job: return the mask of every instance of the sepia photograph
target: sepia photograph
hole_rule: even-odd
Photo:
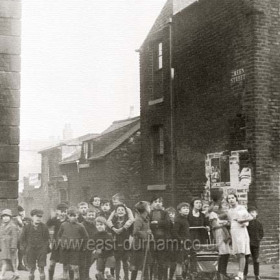
[[[0,273],[0,280],[245,280],[279,279],[280,131],[280,0],[0,0]]]

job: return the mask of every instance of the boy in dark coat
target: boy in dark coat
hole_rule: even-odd
[[[151,263],[151,259],[149,251],[149,243],[148,241],[152,239],[152,233],[150,227],[149,219],[150,209],[149,203],[145,201],[139,201],[135,206],[136,216],[134,224],[133,233],[132,251],[131,266],[131,280],[136,280],[138,272],[138,270],[142,270],[142,275],[144,275],[143,279],[147,280],[149,279],[148,270],[149,264]]]
[[[162,197],[158,196],[154,196],[151,200],[150,226],[154,238],[154,242],[150,246],[153,264],[151,266],[151,277],[152,279],[153,272],[157,272],[158,276],[158,280],[167,279],[168,263],[168,255],[167,244],[166,242],[170,236],[170,232],[171,224],[168,213],[163,209],[163,201]],[[162,245],[166,247],[162,249]]]
[[[176,240],[173,235],[173,227],[175,222],[176,210],[172,207],[170,207],[166,209],[167,214],[168,213],[171,224],[170,233],[170,239],[169,239],[167,244],[168,246],[168,250],[169,268],[169,275],[168,279],[171,280],[172,280],[175,273],[176,267],[177,252],[176,247],[174,249],[173,244],[174,241],[176,244]]]
[[[96,268],[98,273],[96,276],[97,279],[112,278],[111,274],[110,269],[115,267],[115,259],[113,253],[114,243],[112,234],[108,233],[106,230],[106,220],[105,218],[100,216],[101,217],[97,217],[95,221],[97,232],[94,237],[95,245],[95,254],[97,257],[97,261]]]
[[[178,243],[178,248],[176,272],[176,279],[182,279],[183,277],[183,272],[184,266],[187,256],[187,251],[186,251],[191,244],[192,243],[187,243],[190,242],[190,233],[188,220],[189,208],[189,203],[183,202],[177,206],[178,214],[176,218],[175,219],[173,227],[173,235],[175,239]]]
[[[250,239],[250,249],[253,262],[255,278],[256,280],[260,280],[261,279],[259,275],[259,257],[260,243],[264,235],[263,228],[262,224],[261,223],[257,218],[258,213],[256,208],[254,207],[250,207],[249,206],[248,211],[253,218],[254,219],[249,222],[249,224],[247,228]],[[245,258],[246,260],[244,272],[244,280],[247,276],[248,272],[249,259],[250,255],[246,255]]]
[[[68,205],[64,204],[65,203],[61,203],[57,205],[56,212],[56,216],[52,218],[49,219],[46,224],[49,228],[53,228],[54,232],[53,231],[52,244],[49,271],[49,280],[53,280],[53,278],[55,270],[56,263],[60,262],[59,261],[60,254],[59,249],[58,239],[57,235],[59,230],[62,223],[66,221],[67,217],[67,213]]]
[[[89,274],[90,267],[91,267],[95,260],[92,253],[93,253],[94,249],[94,237],[97,232],[97,230],[95,224],[96,213],[94,209],[88,209],[87,212],[86,218],[82,223],[84,226],[88,234],[89,238],[87,245],[83,254],[83,260],[81,260],[80,269],[79,268],[80,274],[80,279],[82,279],[86,280],[90,279]]]
[[[75,280],[79,279],[79,266],[83,256],[83,252],[88,241],[88,235],[85,228],[82,224],[77,222],[78,216],[78,211],[76,207],[69,207],[68,212],[68,220],[61,224],[61,225],[57,235],[61,246],[60,253],[60,261],[63,265],[63,275],[64,279],[68,279],[68,272],[72,269],[74,272],[74,278]]]
[[[35,278],[34,273],[36,269],[36,262],[37,264],[40,275],[40,280],[45,280],[45,275],[44,268],[46,265],[46,259],[49,247],[49,232],[47,226],[44,224],[42,222],[43,211],[39,209],[33,209],[30,214],[32,219],[32,223],[24,226],[21,237],[21,245],[22,249],[26,252],[27,264],[30,271],[29,280],[34,280]]]

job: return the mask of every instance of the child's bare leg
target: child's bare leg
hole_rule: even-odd
[[[67,280],[69,275],[68,276],[69,272],[69,265],[67,265],[63,264],[63,279]]]
[[[74,279],[77,280],[79,279],[79,266],[75,265],[71,265],[70,268],[74,273]]]
[[[45,280],[45,274],[44,267],[38,267],[38,268],[40,275],[40,280]]]
[[[0,279],[4,279],[4,276],[6,272],[7,268],[7,262],[8,261],[4,260],[3,259],[2,264],[1,270]]]
[[[176,280],[178,280],[182,279],[182,275],[183,269],[182,264],[178,263],[177,263],[175,272],[176,278]]]
[[[243,274],[245,266],[246,261],[245,259],[245,255],[243,254],[238,254],[237,257],[238,255],[239,267],[238,276],[243,279]]]
[[[12,266],[12,270],[13,270],[15,276],[18,276],[19,275],[17,269],[17,256],[16,251],[13,256],[12,254],[11,262]]]

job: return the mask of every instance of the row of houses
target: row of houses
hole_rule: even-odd
[[[94,195],[98,195],[103,198],[110,199],[113,194],[117,192],[129,193],[128,200],[136,201],[140,197],[137,193],[140,187],[140,117],[113,122],[112,125],[101,134],[89,134],[76,138],[60,142],[57,144],[39,151],[42,157],[41,178],[41,182],[40,187],[33,186],[27,183],[21,195],[21,201],[27,211],[35,205],[36,201],[44,207],[45,211],[49,214],[54,211],[57,204],[61,202],[68,202],[72,205],[76,205],[82,201],[89,201],[90,197]],[[33,203],[30,203],[30,199],[33,199]]]
[[[163,8],[138,52],[140,57],[140,98],[141,112],[140,117],[115,122],[105,131],[99,135],[87,135],[41,151],[42,159],[42,191],[48,194],[52,208],[58,201],[67,200],[73,203],[88,199],[93,193],[109,197],[114,193],[121,191],[125,193],[131,206],[139,198],[148,199],[153,192],[160,192],[168,205],[174,205],[183,200],[188,200],[195,196],[200,196],[207,200],[211,191],[216,188],[223,188],[224,196],[233,191],[237,193],[242,204],[258,206],[260,219],[264,223],[265,237],[262,249],[263,255],[267,261],[279,259],[278,235],[279,231],[279,117],[280,73],[279,48],[280,40],[278,32],[280,26],[279,15],[279,2],[275,0],[201,0],[197,1],[183,0],[168,0]]]

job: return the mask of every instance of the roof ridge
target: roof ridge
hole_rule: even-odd
[[[81,143],[86,140],[84,140],[81,138],[91,137],[95,138],[94,135],[101,135],[97,133],[89,133],[76,137],[70,139],[62,140],[52,145],[46,147],[39,150],[38,149],[38,153],[40,153],[53,149],[57,148],[64,145],[72,142],[73,141],[80,141]]]
[[[97,158],[103,157],[110,153],[125,141],[130,136],[138,130],[140,129],[140,123],[137,123],[127,131],[119,137],[112,143],[105,147],[101,151],[97,153],[97,155],[87,158],[90,160],[99,159]],[[106,151],[106,149],[109,150],[104,154],[104,151]],[[102,155],[103,153],[104,155]]]
[[[121,129],[122,129],[127,126],[132,124],[134,122],[130,122],[132,123],[129,123],[121,127],[115,129],[111,131],[105,132],[107,133],[102,133],[98,136],[94,138],[94,139],[102,137],[105,135],[109,134],[113,132],[115,132]],[[128,120],[132,120],[135,119],[135,122],[139,120],[140,122],[140,117],[141,116],[130,119],[126,119]],[[115,123],[118,123],[118,121],[114,122],[111,124]],[[90,138],[89,140],[91,140]]]
[[[139,116],[135,116],[137,117],[130,118],[119,120],[113,121],[113,123],[119,123],[127,121],[134,120],[135,118],[135,120],[141,117]]]

